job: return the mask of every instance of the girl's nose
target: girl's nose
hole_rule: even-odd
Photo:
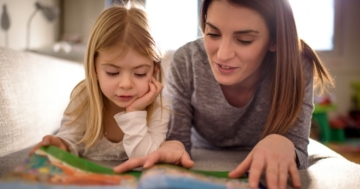
[[[128,89],[132,88],[133,84],[132,80],[130,76],[123,76],[122,78],[121,76],[119,83],[119,87],[123,89]]]
[[[223,39],[220,43],[219,46],[217,53],[217,58],[221,61],[225,61],[230,59],[234,57],[235,56],[235,52],[232,46],[232,45],[231,41]]]

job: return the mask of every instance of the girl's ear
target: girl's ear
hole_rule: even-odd
[[[159,65],[160,67],[160,63],[158,63],[154,62],[154,64],[153,77],[157,78],[156,77],[158,74],[160,69]]]
[[[274,52],[276,52],[277,48],[277,46],[275,42],[271,42],[270,46],[269,47],[269,51]]]

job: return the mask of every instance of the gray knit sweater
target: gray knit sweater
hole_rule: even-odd
[[[259,141],[267,119],[270,109],[270,89],[271,85],[269,74],[265,74],[252,98],[245,107],[237,108],[230,105],[225,98],[219,84],[215,79],[212,73],[203,44],[203,39],[198,39],[183,46],[176,51],[170,63],[167,73],[166,86],[164,92],[169,99],[170,107],[174,112],[171,116],[169,124],[169,131],[167,140],[180,140],[189,152],[192,147],[214,149],[228,149],[251,150]],[[304,70],[306,81],[306,86],[302,109],[295,124],[286,135],[294,144],[296,148],[296,152],[299,162],[299,169],[303,169],[307,167],[307,149],[310,126],[313,107],[313,67],[308,63],[303,63]]]

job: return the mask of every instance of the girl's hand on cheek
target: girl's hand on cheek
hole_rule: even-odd
[[[258,143],[242,163],[234,170],[229,173],[229,177],[234,178],[240,177],[242,175],[249,169],[249,186],[253,188],[257,188],[259,183],[262,172],[265,171],[267,186],[270,189],[276,188],[285,189],[287,186],[288,173],[292,179],[292,183],[295,188],[300,188],[301,184],[300,179],[295,160],[296,156],[295,152],[295,148],[293,144],[290,140],[283,136],[275,134],[273,134],[266,137]]]
[[[154,102],[154,101],[159,94],[163,88],[163,85],[158,81],[154,78],[152,76],[151,81],[150,83],[149,81],[149,91],[143,96],[137,99],[130,105],[126,108],[126,112],[139,111],[145,110],[147,106]]]

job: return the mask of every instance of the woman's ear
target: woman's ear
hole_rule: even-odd
[[[269,51],[274,52],[276,52],[277,48],[277,46],[275,42],[271,42],[270,46],[269,47]]]

